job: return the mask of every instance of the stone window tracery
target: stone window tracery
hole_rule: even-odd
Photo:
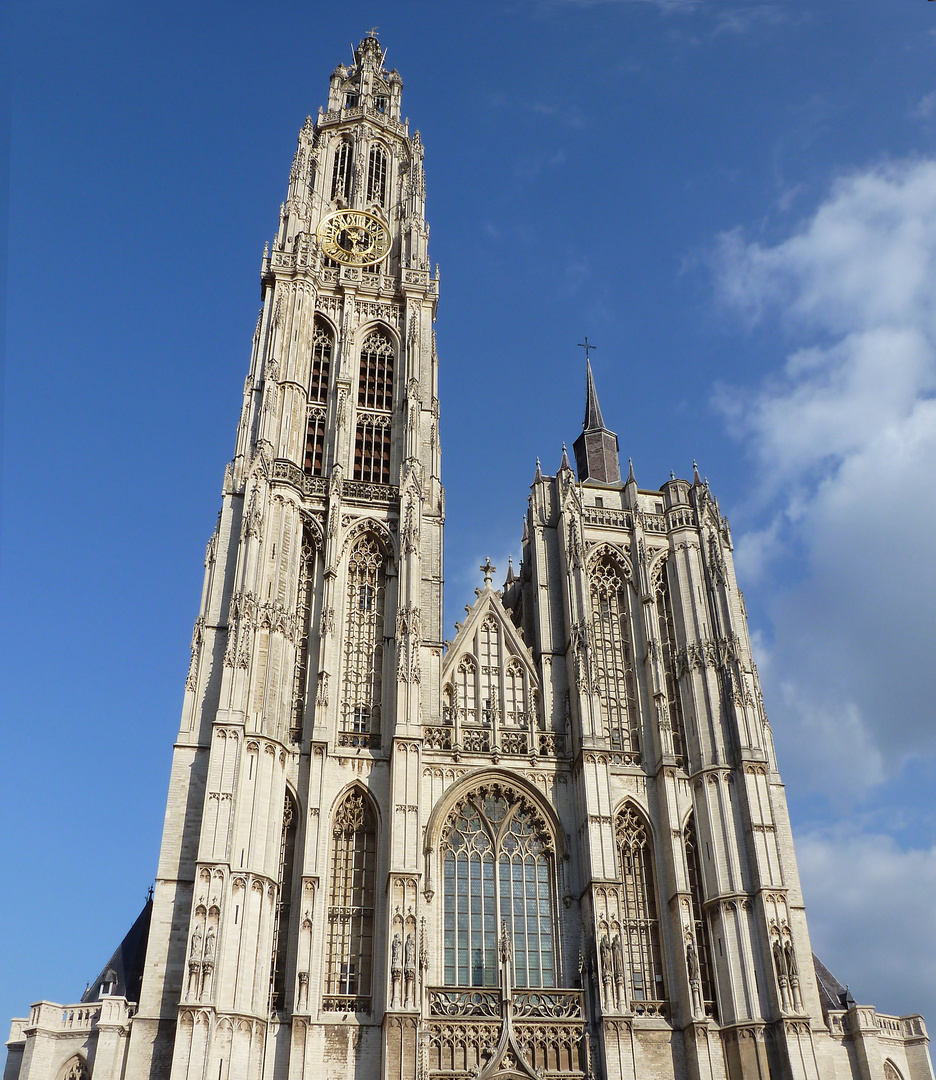
[[[334,199],[339,197],[346,200],[350,199],[352,183],[352,169],[353,147],[350,141],[344,140],[336,146],[333,167],[331,193],[330,198]]]
[[[390,451],[391,447],[394,352],[393,344],[388,335],[379,330],[374,330],[366,338],[361,349],[358,394],[358,407],[353,472],[353,479],[386,484],[390,482]]]
[[[552,754],[563,750],[556,736],[541,733],[537,704],[537,689],[521,659],[510,652],[510,644],[503,625],[494,613],[489,613],[476,624],[470,640],[465,643],[465,651],[458,656],[443,688],[443,721],[455,730],[432,735],[444,741],[447,747],[469,752],[518,755],[536,752]]]
[[[326,406],[333,344],[331,336],[319,320],[316,321],[311,360],[311,374],[304,469],[306,475],[324,476],[324,464],[326,421]]]
[[[356,541],[348,559],[341,711],[341,729],[338,745],[368,747],[379,745],[383,666],[385,590],[385,559],[379,543],[373,535],[365,534]]]
[[[376,817],[369,799],[361,790],[353,789],[342,801],[333,819],[329,894],[324,1011],[369,1011],[372,985],[376,860]]]
[[[443,871],[444,980],[450,986],[496,986],[498,979],[498,943],[504,922],[513,948],[514,984],[519,987],[552,987],[556,985],[555,921],[553,895],[555,852],[553,837],[534,805],[506,787],[492,785],[480,788],[463,799],[452,812],[441,840]]]
[[[667,567],[665,562],[661,567],[655,586],[656,613],[662,660],[669,720],[672,732],[674,754],[680,764],[685,764],[687,751],[686,746],[685,728],[676,669],[677,646],[672,605],[667,576]]]
[[[387,176],[388,172],[387,153],[381,145],[375,145],[370,150],[368,160],[367,191],[366,197],[368,202],[375,202],[382,207],[386,207]]]
[[[698,974],[703,1001],[714,1010],[715,1004],[715,994],[708,931],[703,912],[704,899],[698,843],[695,830],[694,819],[691,815],[684,829],[683,836],[691,903],[696,954],[698,961]]]
[[[297,654],[293,682],[293,694],[290,729],[290,739],[295,743],[301,740],[306,703],[309,644],[313,598],[315,547],[313,535],[309,527],[304,525],[302,531],[302,538],[297,595],[297,619],[298,629]]]
[[[621,944],[624,972],[630,998],[634,1001],[652,1000],[665,1001],[658,914],[654,882],[653,857],[649,826],[633,806],[627,805],[615,818],[615,834],[619,855],[623,889]]]
[[[62,1076],[62,1080],[91,1080],[91,1074],[88,1065],[82,1057],[77,1057],[68,1063]]]
[[[618,562],[609,555],[601,555],[590,568],[590,587],[595,659],[595,689],[601,704],[605,736],[615,749],[636,753],[640,751],[639,726],[630,624],[627,602],[628,577]]]
[[[282,1009],[284,1005],[289,919],[292,891],[294,859],[298,816],[291,794],[287,792],[285,796],[278,871],[278,886],[276,915],[274,927],[273,962],[271,972],[271,1005],[274,1010]]]

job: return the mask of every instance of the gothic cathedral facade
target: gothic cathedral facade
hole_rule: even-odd
[[[440,281],[429,265],[422,142],[401,118],[401,81],[372,35],[331,76],[327,109],[301,128],[276,238],[262,262],[262,302],[218,527],[209,544],[154,893],[140,924],[77,1006],[40,1002],[13,1025],[4,1080],[804,1080],[933,1080],[922,1018],[882,1016],[854,1002],[812,956],[789,823],[733,563],[730,529],[699,473],[646,491],[620,472],[617,437],[606,428],[588,367],[584,429],[553,477],[536,468],[522,540],[522,562],[496,590],[490,564],[452,644],[442,641],[444,495],[440,466],[438,364],[433,328]]]

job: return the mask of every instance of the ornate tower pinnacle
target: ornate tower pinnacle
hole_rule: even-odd
[[[598,400],[590,360],[586,360],[586,404],[583,431],[573,445],[579,480],[591,480],[601,483],[615,484],[621,480],[617,436],[605,427]]]

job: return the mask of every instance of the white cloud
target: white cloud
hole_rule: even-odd
[[[901,850],[888,835],[848,833],[835,834],[809,833],[795,838],[813,950],[842,983],[847,983],[860,1004],[874,1004],[882,1013],[902,1015],[920,1011],[930,1020],[936,1013],[936,996],[931,975],[936,966],[936,934],[933,927],[933,897],[936,893],[936,849]]]
[[[932,722],[936,669],[932,658],[936,579],[931,537],[936,535],[936,508],[932,479],[936,456],[936,161],[918,160],[879,166],[842,178],[796,234],[772,246],[746,240],[738,230],[722,237],[718,254],[719,282],[724,302],[751,322],[774,320],[796,341],[781,370],[752,393],[720,388],[715,400],[758,464],[758,513],[767,519],[739,537],[739,562],[762,576],[775,556],[797,552],[793,579],[776,579],[771,611],[774,639],[765,692],[780,750],[795,743],[811,746],[811,755],[795,754],[799,777],[840,798],[860,796],[916,753],[936,753],[936,726]]]
[[[917,119],[926,120],[930,119],[936,112],[936,91],[931,91],[922,97],[913,110],[911,115]]]

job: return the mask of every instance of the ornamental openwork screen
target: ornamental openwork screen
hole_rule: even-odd
[[[640,752],[639,727],[630,625],[627,601],[628,580],[622,566],[609,555],[601,555],[591,566],[589,571],[594,637],[596,690],[601,704],[606,737],[614,748],[633,753]]]
[[[492,986],[498,983],[498,942],[502,921],[514,948],[514,984],[520,987],[552,987],[556,985],[556,961],[553,880],[555,853],[552,836],[535,808],[509,789],[492,785],[469,794],[452,812],[440,843],[443,860],[444,978],[448,986]]]
[[[339,745],[369,747],[379,743],[382,686],[385,591],[385,559],[380,545],[373,535],[365,534],[355,542],[348,560],[341,711],[341,730],[339,734]]]
[[[347,998],[370,999],[372,981],[376,859],[376,819],[369,799],[360,791],[352,789],[339,806],[333,818],[331,868],[328,901],[328,940],[326,961],[324,1009],[332,1011],[343,1011],[369,1007],[369,1000],[349,1002]]]
[[[652,847],[647,823],[632,806],[626,806],[615,818],[615,834],[620,860],[623,888],[621,944],[625,976],[632,1000],[665,1000],[665,994],[660,943],[660,932],[654,883]]]

